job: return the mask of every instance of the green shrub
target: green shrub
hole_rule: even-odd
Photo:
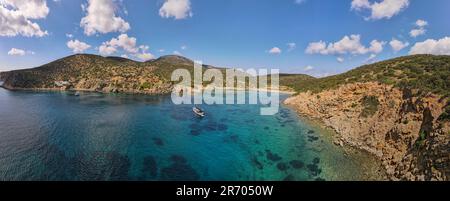
[[[361,116],[366,118],[369,117],[373,116],[378,110],[379,104],[378,98],[375,96],[365,96],[361,101],[364,108],[363,109],[361,113]]]
[[[148,82],[144,82],[146,83],[141,84],[140,89],[143,90],[148,89],[152,87],[152,84]]]

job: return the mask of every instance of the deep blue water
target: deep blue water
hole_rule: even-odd
[[[365,179],[370,168],[360,164],[371,164],[366,161],[367,156],[361,153],[347,154],[340,148],[335,146],[323,135],[322,131],[307,125],[299,120],[295,112],[285,107],[281,107],[280,112],[274,116],[259,116],[260,105],[220,105],[202,106],[209,114],[202,120],[193,115],[190,105],[173,105],[169,96],[114,95],[91,93],[84,93],[78,97],[68,92],[12,92],[0,88],[0,180],[209,180],[334,180]]]

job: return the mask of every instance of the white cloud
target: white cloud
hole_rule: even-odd
[[[48,15],[49,11],[45,0],[0,0],[0,36],[8,36],[10,37],[20,35],[28,37],[42,37],[48,35],[47,31],[43,31],[40,26],[36,22],[32,22],[31,20],[40,19],[44,19]]]
[[[150,54],[152,53],[143,52],[141,53],[135,54],[135,56],[143,61],[147,61],[155,58],[154,55]]]
[[[13,48],[8,52],[8,55],[13,56],[24,56],[26,53],[26,51],[21,49]]]
[[[322,41],[310,43],[307,48],[305,52],[309,54],[335,55],[351,54],[356,55],[361,55],[366,54],[370,52],[375,53],[380,53],[383,49],[385,42],[382,42],[375,40],[372,41],[370,47],[368,48],[361,44],[361,39],[360,35],[352,35],[348,36],[344,36],[341,40],[334,43],[329,43],[327,46],[327,43]]]
[[[124,20],[120,17],[116,16],[116,6],[112,0],[88,0],[88,4],[87,8],[82,5],[87,12],[86,16],[81,19],[80,26],[84,28],[84,33],[89,36],[97,33],[101,33],[103,34],[113,32],[125,32],[130,29],[129,23]]]
[[[370,45],[372,45],[369,48],[369,52],[372,52],[376,54],[381,53],[383,50],[383,48],[386,43],[387,42],[381,41],[382,42],[375,40],[373,40]]]
[[[128,55],[124,54],[123,53],[120,57],[128,59],[129,58]]]
[[[409,53],[410,55],[419,54],[423,54],[444,55],[450,55],[450,37],[445,37],[439,40],[429,39],[425,41],[416,43],[411,49]]]
[[[165,52],[165,49],[160,49],[157,51],[161,53]]]
[[[415,38],[416,37],[421,36],[419,35],[424,35],[426,32],[426,30],[422,28],[417,28],[419,29],[414,29],[410,31],[410,36]]]
[[[416,28],[411,30],[410,32],[410,36],[415,38],[419,36],[424,35],[426,33],[426,29],[425,28],[428,24],[428,22],[424,20],[418,19],[420,20],[417,20],[415,24],[416,26]]]
[[[268,51],[270,52],[268,53],[273,54],[281,54],[282,50],[281,49],[277,47],[274,47]]]
[[[178,20],[179,19],[184,19],[188,17],[192,17],[191,6],[190,0],[166,0],[162,6],[159,11],[159,15],[164,18],[168,18],[173,17]]]
[[[391,43],[389,43],[391,47],[394,51],[395,53],[398,52],[408,46],[409,46],[409,43],[407,42],[403,42],[398,40],[394,38],[389,42]]]
[[[346,60],[342,57],[337,57],[337,61],[340,63],[342,63]]]
[[[351,9],[358,10],[371,8],[371,5],[369,1],[367,0],[353,0],[351,4]]]
[[[173,54],[176,55],[182,56],[182,54],[178,51],[174,51]]]
[[[110,55],[115,53],[119,51],[123,51],[127,54],[122,54],[123,59],[124,58],[128,58],[128,54],[131,54],[131,56],[135,57],[143,61],[146,61],[155,58],[153,54],[149,53],[148,51],[150,47],[147,45],[143,45],[137,46],[137,39],[134,37],[130,37],[126,34],[122,34],[117,37],[118,38],[113,38],[109,41],[103,42],[101,46],[98,48],[101,55]]]
[[[113,38],[109,41],[105,42],[103,42],[99,49],[100,54],[105,55],[110,55],[118,51],[118,48],[122,48],[125,52],[136,54],[139,50],[140,49],[136,47],[136,38],[132,37],[130,37],[126,34],[122,34],[117,37],[118,38]]]
[[[416,21],[416,26],[420,27],[424,27],[428,25],[428,22],[424,20],[420,19]]]
[[[310,65],[307,66],[303,68],[305,69],[303,69],[305,72],[310,71],[314,69],[314,67]]]
[[[69,38],[73,38],[74,37],[73,34],[66,34],[66,37]]]
[[[73,53],[82,53],[86,50],[90,48],[91,46],[83,42],[81,42],[78,40],[71,40],[67,42],[67,47],[71,49],[72,49]]]
[[[388,0],[376,1],[372,3],[368,0],[352,0],[351,7],[352,10],[362,11],[363,10],[369,10],[371,13],[370,17],[365,18],[368,19],[377,20],[385,18],[389,19],[396,15],[409,6],[409,0]]]
[[[373,63],[375,60],[377,56],[376,54],[371,54],[365,61],[364,63]]]
[[[290,42],[292,43],[289,43],[287,44],[288,48],[288,52],[294,50],[296,47],[296,43]]]
[[[184,45],[180,47],[182,51],[183,50],[186,50],[188,47],[185,45]]]

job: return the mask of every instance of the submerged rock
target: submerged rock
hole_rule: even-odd
[[[163,146],[164,144],[163,140],[160,138],[155,138],[157,137],[153,138],[152,137],[153,142],[157,145],[159,146]]]
[[[282,159],[283,158],[278,155],[273,153],[269,150],[266,150],[266,155],[267,159],[269,159],[271,161],[276,162],[282,160]]]
[[[253,156],[251,161],[254,166],[261,170],[263,169],[263,166],[261,162],[259,162],[258,158],[255,156]]]
[[[317,176],[323,171],[315,164],[310,164],[308,165],[307,166],[308,170],[310,171],[311,175],[316,176]]]
[[[313,159],[313,163],[316,164],[320,163],[320,158],[317,158],[317,157]]]
[[[143,167],[141,171],[144,174],[142,175],[147,175],[152,178],[156,177],[157,175],[157,163],[154,157],[152,156],[148,156],[144,158]]]
[[[277,164],[277,168],[281,171],[285,171],[290,168],[289,167],[286,163],[285,163],[281,162]]]
[[[172,165],[168,167],[161,169],[160,176],[161,180],[170,181],[195,181],[199,180],[200,177],[198,173],[188,164],[186,159],[182,156],[178,155],[174,155],[169,159],[172,161]]]
[[[300,169],[304,167],[304,163],[302,161],[298,160],[292,160],[291,162],[290,160],[290,164],[293,168],[297,169]]]
[[[291,174],[287,176],[282,180],[285,181],[296,181],[295,176],[294,176]]]

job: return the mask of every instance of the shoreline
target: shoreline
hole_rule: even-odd
[[[335,131],[333,143],[338,146],[350,146],[369,153],[380,161],[385,172],[388,180],[396,181],[407,180],[411,181],[444,180],[448,177],[444,166],[449,157],[446,147],[448,143],[448,123],[440,122],[438,118],[443,112],[446,101],[442,101],[440,96],[432,94],[419,98],[412,96],[404,96],[406,92],[392,86],[371,82],[365,83],[355,83],[343,85],[336,89],[332,89],[316,93],[307,92],[292,96],[283,102],[295,110],[299,116],[319,124],[324,128]],[[376,97],[377,103],[364,103],[365,97]],[[425,133],[426,137],[421,137],[421,132]],[[376,110],[372,109],[374,104],[376,104]]]
[[[356,155],[355,152],[358,154],[362,154],[367,156],[375,163],[376,167],[372,167],[377,171],[369,173],[369,177],[365,178],[369,181],[372,179],[379,178],[379,180],[384,181],[389,181],[386,169],[383,167],[382,160],[372,153],[366,150],[359,147],[353,146],[352,144],[344,142],[336,136],[341,134],[330,126],[328,126],[319,119],[301,114],[294,106],[283,103],[284,106],[292,110],[296,113],[298,120],[310,126],[314,129],[316,129],[323,132],[319,132],[319,135],[330,143],[342,150],[346,155]],[[337,143],[339,139],[339,143]]]
[[[125,94],[134,95],[132,94],[141,95],[168,95],[172,93],[172,89],[170,93],[149,93],[138,91],[131,91],[109,92],[97,90],[87,89],[69,89],[47,88],[18,88],[14,87],[14,88],[3,86],[5,85],[0,85],[0,89],[1,88],[12,91],[32,91],[43,92],[47,91],[52,92],[90,92],[96,93],[111,94]],[[228,88],[224,87],[226,88],[219,88],[224,90],[225,91],[229,90],[242,91],[253,91],[268,92],[275,93],[294,95],[297,92],[286,90],[264,89],[252,88],[248,89],[240,88]],[[196,93],[200,91],[199,89],[191,88],[188,90],[193,93]],[[204,88],[203,91],[206,89],[208,88]]]

